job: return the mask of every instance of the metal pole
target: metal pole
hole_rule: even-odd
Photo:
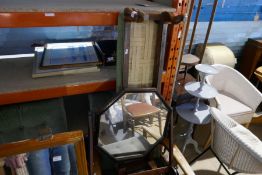
[[[174,140],[173,136],[174,138],[173,131],[173,110],[172,110],[170,118],[170,133],[169,148],[169,162],[171,168],[173,164],[173,138]]]
[[[94,173],[94,152],[93,145],[94,147],[93,138],[94,134],[93,133],[93,114],[92,116],[91,112],[89,112],[88,117],[88,126],[89,124],[88,128],[89,132],[88,138],[89,136],[89,145],[90,143],[89,150],[89,171],[90,175],[93,175]]]
[[[202,5],[202,0],[199,0],[198,6],[195,19],[192,33],[189,46],[188,53],[191,53],[191,51],[194,39],[196,29],[198,22],[198,20],[200,12]]]
[[[208,27],[205,39],[203,46],[202,51],[199,58],[200,58],[200,62],[202,61],[205,50],[207,43],[207,42],[209,38],[210,33],[212,26],[212,25],[214,18],[216,10],[217,4],[218,4],[218,0],[215,0],[213,6],[212,13],[210,18]]]
[[[192,14],[195,1],[196,0],[192,0],[190,5],[189,12],[187,19],[186,27],[183,40],[182,51],[180,55],[180,60],[179,65],[180,65],[182,58],[185,45],[187,36],[188,34],[189,27]]]

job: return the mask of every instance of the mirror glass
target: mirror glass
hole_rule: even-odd
[[[115,158],[115,159],[120,160],[134,158],[143,156],[154,144],[163,134],[166,123],[167,116],[168,112],[164,104],[155,92],[140,92],[138,93],[126,93],[122,96],[105,111],[100,117],[99,129],[98,146]]]
[[[7,172],[12,172],[12,174],[23,175],[38,175],[43,174],[48,175],[65,174],[76,175],[78,174],[77,161],[75,149],[75,144],[65,144],[67,145],[56,146],[58,147],[46,148],[30,152],[23,153],[11,156],[5,157],[0,158],[0,172],[4,172],[4,174],[10,174]]]

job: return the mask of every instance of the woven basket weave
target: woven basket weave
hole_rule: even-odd
[[[142,23],[131,23],[130,36],[130,46],[129,63],[129,67],[128,86],[131,87],[152,87],[155,58],[156,47],[157,29],[157,25],[154,21],[148,20]]]
[[[226,164],[229,168],[239,172],[248,173],[262,173],[262,156],[261,151],[254,150],[254,148],[248,144],[246,140],[240,137],[234,132],[233,133],[232,128],[238,126],[236,125],[240,125],[232,119],[216,109],[212,107],[211,112],[213,118],[212,123],[212,142],[211,146],[213,150],[221,161]],[[251,136],[256,137],[251,133],[245,128]],[[260,140],[260,146],[262,150],[262,145]]]

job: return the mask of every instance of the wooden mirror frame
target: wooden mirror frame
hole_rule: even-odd
[[[170,125],[173,121],[172,108],[167,104],[163,98],[155,88],[128,88],[130,89],[126,89],[121,92],[114,98],[103,108],[98,112],[95,115],[95,124],[94,141],[94,145],[96,149],[103,154],[107,155],[111,160],[118,164],[123,164],[130,163],[130,161],[139,161],[143,160],[148,157],[148,156],[156,146],[162,143],[163,143],[164,138],[168,138],[169,142],[169,148],[172,148],[173,142],[173,133],[171,128]],[[99,128],[99,127],[101,116],[104,113],[116,102],[127,93],[155,93],[159,98],[166,108],[168,112],[167,111],[167,116],[164,129],[163,134],[143,156],[143,157],[139,158],[135,158],[131,159],[118,161],[111,155],[100,147],[98,146]],[[167,166],[145,171],[138,173],[133,173],[136,174],[140,174],[140,173],[144,174],[149,174],[153,173],[156,174],[168,172],[172,172],[173,170],[172,164],[173,162],[173,149],[169,149],[169,165]],[[166,146],[165,144],[162,145]]]
[[[86,156],[84,140],[83,133],[82,131],[74,131],[70,132],[67,132],[55,134],[50,137],[50,138],[43,140],[35,139],[31,139],[15,142],[3,144],[0,144],[0,158],[5,157],[7,157],[23,153],[25,153],[47,148],[55,147],[67,144],[74,144],[76,156],[78,172],[79,175],[87,175],[88,173],[87,163]]]

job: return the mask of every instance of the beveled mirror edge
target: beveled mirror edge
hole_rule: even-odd
[[[98,145],[98,141],[100,125],[99,124],[101,117],[101,115],[105,112],[126,93],[154,93],[159,97],[161,101],[164,105],[168,112],[167,113],[167,118],[165,123],[165,127],[163,133],[163,135],[153,144],[151,148],[144,153],[143,157],[147,157],[148,155],[156,146],[157,145],[162,142],[164,138],[168,136],[168,125],[170,125],[170,121],[173,116],[172,115],[172,109],[166,102],[163,98],[161,94],[158,92],[156,88],[127,88],[118,93],[115,98],[112,98],[111,101],[107,102],[109,103],[99,111],[94,114],[95,120],[95,128],[96,132],[94,133],[95,139],[93,140],[95,140],[94,144],[96,149],[98,149],[98,151],[102,151],[106,155],[112,160],[119,162],[116,158],[111,155],[101,147],[99,146]],[[135,159],[128,159],[128,161],[132,160],[136,160],[138,158],[133,158]],[[122,162],[124,162],[124,160],[119,160]]]
[[[108,101],[107,105],[106,105],[98,111],[92,114],[90,115],[92,115],[94,119],[93,122],[95,122],[94,126],[93,124],[91,125],[96,127],[93,129],[94,139],[95,137],[94,142],[94,144],[97,145],[98,143],[98,138],[100,127],[100,125],[99,124],[101,115],[105,112],[119,99],[125,94],[125,91],[122,91],[119,93],[113,98]]]

